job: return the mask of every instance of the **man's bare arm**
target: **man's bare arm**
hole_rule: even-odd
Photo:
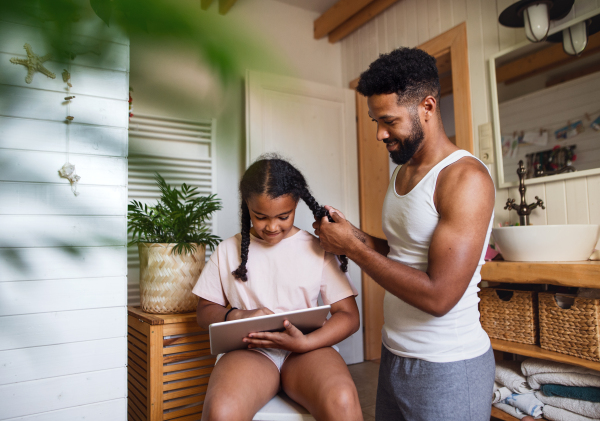
[[[473,160],[465,160],[460,165],[454,164],[443,171],[438,180],[436,203],[440,219],[432,238],[429,253],[429,263],[427,272],[420,271],[385,257],[355,238],[351,226],[337,215],[333,215],[335,223],[322,221],[320,232],[321,243],[324,249],[335,254],[344,254],[354,261],[371,277],[389,292],[415,307],[435,316],[442,316],[452,309],[460,299],[467,288],[480,259],[494,204],[494,187],[488,173],[481,164]]]

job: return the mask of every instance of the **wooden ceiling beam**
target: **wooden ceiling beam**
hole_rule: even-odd
[[[344,38],[366,23],[398,1],[399,0],[373,0],[369,4],[333,30],[329,34],[329,42],[334,43]]]
[[[314,38],[319,39],[327,35],[374,0],[340,0],[314,21]]]
[[[529,55],[500,66],[496,69],[497,83],[505,82],[507,84],[513,83],[571,62],[594,53],[600,50],[600,32],[590,36],[588,40],[588,44],[583,52],[579,57],[566,54],[563,50],[562,43],[558,43],[550,47],[540,50]]]
[[[549,87],[572,80],[594,73],[599,72],[600,70],[600,63],[597,63],[590,66],[557,76],[552,78],[546,82],[546,87]]]
[[[219,14],[224,15],[226,14],[235,3],[238,0],[219,0]]]

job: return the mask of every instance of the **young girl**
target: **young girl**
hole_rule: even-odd
[[[284,322],[285,332],[267,332],[250,334],[244,341],[248,343],[248,350],[237,350],[221,355],[211,375],[204,403],[202,420],[250,420],[280,389],[311,412],[317,420],[363,420],[355,386],[343,359],[331,346],[346,338],[358,330],[360,322],[355,297],[357,293],[346,274],[347,259],[340,265],[336,256],[324,252],[316,238],[294,226],[295,210],[300,198],[307,204],[317,219],[327,215],[311,195],[304,177],[296,168],[282,159],[266,157],[249,166],[240,183],[242,232],[222,242],[209,260],[193,290],[200,298],[197,310],[198,325],[206,328],[213,323],[315,307],[320,292],[324,303],[331,305],[331,317],[322,328],[305,335],[288,322]],[[232,310],[225,309],[229,303]]]

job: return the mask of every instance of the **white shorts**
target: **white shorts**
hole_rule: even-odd
[[[284,363],[291,353],[291,351],[284,350],[280,349],[270,348],[254,348],[247,350],[254,351],[260,353],[264,355],[272,361],[280,372],[282,367]],[[215,366],[219,360],[225,353],[218,355],[215,362]],[[332,348],[339,353],[339,349],[336,345],[332,345]]]
[[[291,351],[284,350],[280,349],[270,348],[253,348],[247,350],[261,353],[273,362],[279,371],[281,371],[281,368],[286,359],[288,358],[291,353]],[[215,366],[219,360],[224,354],[219,354],[216,359]]]

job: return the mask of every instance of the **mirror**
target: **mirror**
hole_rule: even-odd
[[[527,167],[527,184],[532,184],[592,175],[600,173],[600,31],[589,36],[587,46],[578,57],[564,54],[561,36],[558,42],[522,43],[501,52],[490,58],[490,78],[493,110],[495,154],[499,188],[518,186],[517,166],[522,159]],[[550,32],[549,39],[555,34],[562,35],[562,30],[580,22],[596,24],[600,19],[600,8],[595,11],[554,27]]]

